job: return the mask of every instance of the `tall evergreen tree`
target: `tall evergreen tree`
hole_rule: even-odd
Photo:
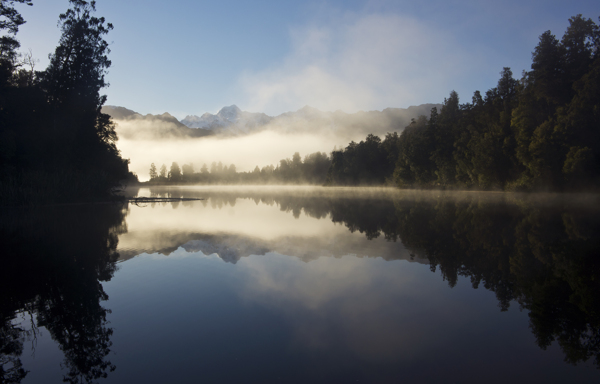
[[[22,16],[15,8],[15,4],[20,4],[33,5],[31,0],[0,0],[0,32],[6,33],[0,37],[0,86],[5,86],[10,80],[15,68],[18,55],[16,50],[21,46],[16,37],[19,27],[25,23],[25,21]]]
[[[182,177],[181,169],[177,162],[173,162],[170,168],[169,175],[169,180],[172,182],[177,182],[181,181]]]
[[[48,201],[66,201],[104,198],[122,181],[134,177],[128,170],[128,160],[122,159],[116,145],[117,136],[109,116],[101,113],[101,108],[107,98],[99,93],[103,87],[107,86],[104,77],[110,64],[108,44],[103,37],[113,27],[103,19],[92,16],[95,9],[95,1],[70,0],[70,8],[59,17],[59,24],[62,34],[57,48],[50,58],[50,64],[46,71],[33,73],[33,64],[26,69],[15,61],[18,44],[13,36],[24,21],[13,6],[19,3],[31,5],[31,0],[0,0],[0,29],[9,33],[2,38],[0,61],[0,177],[0,195],[2,200],[18,204]],[[31,56],[26,57],[31,65],[36,62]]]
[[[456,164],[453,156],[455,139],[457,134],[458,124],[461,117],[461,113],[458,94],[453,90],[447,99],[445,99],[439,115],[432,113],[430,120],[429,119],[430,130],[433,140],[433,149],[431,153],[431,159],[435,164],[435,173],[437,177],[437,184],[442,185],[450,185],[456,183]]]
[[[70,0],[71,8],[59,16],[59,23],[62,34],[59,45],[50,57],[50,64],[43,76],[42,85],[46,92],[48,100],[53,109],[52,130],[57,141],[55,148],[61,152],[54,154],[66,163],[73,164],[79,169],[105,175],[114,182],[126,172],[127,162],[121,159],[115,143],[117,139],[113,124],[108,115],[102,113],[101,109],[106,100],[106,96],[100,94],[101,89],[108,85],[105,81],[105,75],[111,63],[107,56],[110,52],[104,37],[113,27],[111,23],[106,23],[103,17],[96,17],[92,15],[95,10],[95,1]]]
[[[158,176],[157,169],[154,163],[151,163],[150,169],[149,172],[150,180],[153,180],[157,178]]]

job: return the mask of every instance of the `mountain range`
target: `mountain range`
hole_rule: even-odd
[[[254,113],[243,111],[235,105],[222,108],[216,115],[205,113],[201,116],[191,115],[187,116],[180,122],[190,128],[194,128],[209,129],[214,131],[221,130],[235,131],[237,133],[247,133],[257,129],[270,123],[273,118],[263,113]]]
[[[213,135],[213,131],[202,129],[190,128],[180,122],[173,116],[166,112],[160,115],[153,115],[151,114],[143,115],[123,107],[115,106],[104,106],[101,111],[111,116],[117,125],[117,130],[119,137],[130,139],[153,139],[176,138],[199,137]]]
[[[180,121],[168,113],[160,115],[143,115],[123,107],[113,106],[105,106],[102,111],[112,116],[117,125],[117,131],[120,136],[130,138],[174,138],[199,137],[211,135],[228,136],[239,136],[267,130],[283,133],[307,133],[332,134],[341,138],[352,140],[363,138],[370,133],[381,136],[389,132],[399,132],[410,123],[412,119],[422,115],[428,116],[433,107],[441,108],[441,104],[423,104],[406,108],[387,108],[381,111],[361,111],[349,114],[341,111],[325,112],[306,106],[294,112],[288,112],[275,116],[269,116],[263,113],[255,113],[243,111],[235,105],[223,107],[217,114],[205,113],[201,116],[189,115]]]

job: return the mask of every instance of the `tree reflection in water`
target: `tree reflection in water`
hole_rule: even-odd
[[[565,361],[574,364],[594,358],[596,367],[600,368],[600,238],[600,203],[597,196],[561,195],[525,195],[482,193],[420,192],[394,193],[323,193],[317,196],[311,192],[299,190],[292,193],[253,191],[202,191],[213,208],[235,205],[236,198],[251,199],[258,204],[278,205],[282,211],[289,212],[297,218],[302,214],[321,219],[326,218],[344,225],[352,232],[358,231],[370,239],[382,236],[389,241],[401,241],[414,257],[427,260],[433,273],[439,269],[451,288],[455,286],[459,276],[469,277],[474,288],[481,286],[495,293],[501,311],[506,311],[513,300],[529,312],[530,326],[540,347],[545,350],[553,341],[557,341],[565,355]],[[191,197],[194,191],[170,190],[168,196]],[[152,193],[159,196],[162,191],[156,190]]]
[[[298,218],[302,214],[344,225],[349,231],[362,233],[369,239],[383,237],[389,241],[401,241],[415,258],[429,263],[432,272],[439,270],[451,288],[457,284],[460,276],[468,277],[474,289],[482,286],[496,294],[500,311],[506,311],[513,302],[529,312],[530,326],[538,345],[544,349],[557,341],[568,363],[576,364],[593,358],[600,369],[600,238],[600,215],[597,197],[590,197],[583,202],[568,196],[519,196],[508,194],[402,193],[361,195],[294,193],[273,193],[263,190],[252,192],[203,192],[204,201],[198,202],[198,207],[213,209],[236,205],[236,199],[251,199],[258,204],[274,205]],[[0,347],[1,377],[3,382],[20,382],[27,374],[20,361],[25,341],[36,337],[36,326],[45,327],[64,353],[65,382],[92,382],[107,375],[116,368],[109,360],[112,330],[105,319],[110,311],[102,307],[100,302],[108,299],[101,282],[110,280],[116,269],[118,235],[126,231],[124,221],[125,211],[118,205],[47,208],[40,212],[5,214],[0,222],[0,237],[4,246],[3,267],[0,271]],[[248,253],[267,252],[273,248],[267,240],[240,238],[252,246],[235,248]],[[194,239],[210,244],[221,239],[213,234],[175,234],[178,246]],[[199,197],[188,190],[169,190],[170,197]],[[26,321],[16,322],[17,313],[32,317],[31,326]],[[184,203],[177,210],[191,208]]]
[[[0,236],[3,247],[3,267],[0,273],[0,357],[1,361],[0,382],[19,382],[28,375],[22,366],[20,358],[25,340],[35,339],[38,327],[45,327],[64,353],[64,381],[71,383],[89,383],[106,376],[116,368],[107,358],[110,352],[112,329],[108,327],[106,316],[110,311],[101,306],[100,302],[109,299],[100,282],[110,280],[116,269],[118,235],[125,230],[124,221],[125,212],[120,205],[82,205],[81,206],[51,207],[30,211],[10,212],[3,214],[0,227]],[[30,329],[16,319],[19,313],[31,317]]]
[[[469,277],[475,290],[481,285],[495,293],[501,310],[508,310],[511,300],[516,300],[522,308],[529,310],[530,326],[540,347],[545,350],[555,339],[564,353],[566,361],[573,364],[595,358],[595,365],[600,368],[600,239],[600,217],[597,204],[569,204],[565,200],[534,203],[532,199],[503,199],[499,201],[488,200],[482,195],[457,199],[451,196],[417,199],[397,199],[392,202],[377,201],[370,204],[334,203],[331,208],[331,220],[343,223],[352,231],[358,230],[371,239],[382,234],[389,240],[399,239],[416,257],[427,258],[433,273],[438,267],[451,288],[455,286],[459,276]]]

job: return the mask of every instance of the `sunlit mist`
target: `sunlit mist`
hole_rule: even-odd
[[[203,164],[209,165],[213,162],[221,162],[226,165],[234,164],[238,171],[252,171],[255,166],[277,165],[279,160],[291,157],[295,152],[299,152],[303,156],[313,152],[320,151],[328,153],[336,146],[340,147],[340,142],[334,137],[296,134],[288,135],[271,132],[262,132],[249,136],[226,138],[199,138],[179,140],[141,140],[121,139],[118,144],[123,156],[131,160],[130,169],[138,175],[141,180],[147,180],[150,164],[154,163],[158,166],[165,163],[168,167],[174,161],[180,164],[193,163],[198,172]]]

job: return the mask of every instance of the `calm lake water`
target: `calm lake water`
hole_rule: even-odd
[[[3,210],[0,231],[4,247],[0,277],[0,382],[43,383],[59,382],[140,383],[502,383],[599,383],[600,379],[600,202],[597,195],[521,195],[494,193],[408,192],[381,189],[317,188],[164,187],[128,191],[135,196],[194,197],[205,200],[133,205],[108,204],[57,206],[31,210]]]

